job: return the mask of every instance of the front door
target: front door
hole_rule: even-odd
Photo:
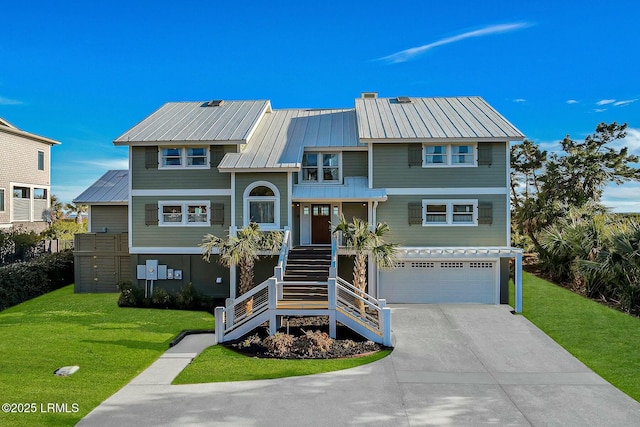
[[[312,204],[311,209],[312,213],[311,226],[311,244],[331,244],[330,211],[331,206],[328,204]]]

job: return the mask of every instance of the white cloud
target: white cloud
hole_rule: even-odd
[[[513,102],[518,103],[525,103],[526,101],[526,99],[522,98],[516,98],[518,99],[514,99]]]
[[[626,100],[618,101],[613,104],[615,106],[625,106],[630,104],[636,101],[637,101],[637,99],[634,99],[630,100]]]
[[[480,29],[460,34],[450,37],[441,39],[431,43],[397,52],[378,59],[391,63],[399,63],[408,61],[413,59],[417,56],[426,52],[436,47],[453,43],[467,39],[485,36],[493,34],[508,32],[518,30],[529,26],[531,24],[523,23],[514,23],[510,24],[504,24],[488,26]]]
[[[595,104],[600,106],[614,103],[617,101],[614,99],[603,99],[597,102]]]
[[[577,104],[578,102],[579,101],[572,99],[570,99],[565,102],[568,104]]]
[[[606,109],[594,109],[594,111],[598,113],[603,112],[608,110]]]
[[[16,100],[11,99],[0,96],[0,105],[19,105],[23,104],[23,102]]]
[[[609,208],[614,212],[640,212],[640,199],[637,194],[640,194],[640,183],[636,182],[628,182],[621,185],[612,184],[607,186],[604,191],[602,199],[602,204]]]
[[[616,141],[611,144],[613,148],[620,149],[626,146],[631,154],[640,155],[640,129],[634,128],[627,128],[626,131],[627,135],[624,139]]]
[[[81,161],[82,164],[94,166],[101,169],[108,170],[127,170],[129,167],[129,162],[126,158],[124,159],[100,159],[89,161]]]

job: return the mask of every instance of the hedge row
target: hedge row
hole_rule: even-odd
[[[213,314],[216,306],[224,306],[224,300],[219,298],[214,298],[201,294],[189,283],[174,293],[166,291],[165,289],[157,287],[153,292],[153,296],[145,298],[145,293],[143,289],[133,285],[131,281],[124,281],[117,284],[121,292],[118,302],[118,306],[123,307],[157,308],[202,311],[206,311]]]
[[[12,264],[0,268],[0,311],[30,299],[70,284],[74,282],[74,272],[73,253],[70,249],[58,253],[41,255],[29,262]]]

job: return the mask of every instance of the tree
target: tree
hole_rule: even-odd
[[[83,213],[87,213],[88,209],[88,206],[86,205],[77,204],[73,203],[68,203],[64,206],[66,210],[72,213],[76,213],[76,221],[79,225],[83,221],[82,216]]]
[[[334,228],[333,233],[342,233],[342,243],[350,250],[354,252],[353,284],[357,289],[363,293],[366,291],[367,283],[366,275],[367,269],[367,259],[369,254],[371,254],[379,267],[385,268],[389,268],[393,267],[397,252],[397,244],[390,243],[386,243],[383,238],[390,230],[389,226],[385,223],[378,223],[372,231],[367,222],[354,217],[351,223],[347,223],[344,215],[340,215],[339,222]],[[364,311],[364,302],[358,299],[355,303],[361,311]]]
[[[47,222],[53,224],[64,217],[63,209],[63,205],[60,201],[57,196],[52,194],[50,197],[50,207],[47,214]]]
[[[251,290],[254,286],[254,269],[255,261],[258,257],[260,251],[265,251],[271,254],[275,254],[279,251],[282,244],[283,236],[281,232],[261,232],[257,223],[251,222],[247,227],[238,230],[235,236],[229,235],[226,240],[211,234],[204,235],[203,242],[200,246],[203,252],[203,258],[209,263],[211,254],[216,250],[219,255],[218,262],[225,267],[240,266],[240,279],[239,294],[241,295]]]
[[[539,240],[539,233],[567,214],[571,207],[582,207],[589,203],[599,204],[605,186],[610,183],[620,184],[627,181],[640,180],[640,170],[628,165],[639,161],[638,156],[629,154],[627,148],[616,149],[611,147],[612,143],[625,137],[627,125],[609,124],[602,123],[597,126],[594,134],[587,136],[583,142],[574,141],[567,135],[561,143],[562,153],[549,155],[528,141],[512,147],[511,151],[512,169],[512,185],[511,192],[514,211],[513,217],[516,222],[518,231],[528,236],[541,256],[547,255]]]

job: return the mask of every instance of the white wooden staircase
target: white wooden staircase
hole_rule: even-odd
[[[278,264],[274,270],[274,276],[237,298],[227,300],[226,306],[215,308],[215,327],[217,343],[238,339],[268,321],[270,334],[275,334],[283,317],[294,316],[327,316],[329,320],[329,336],[336,338],[336,322],[339,322],[367,339],[391,347],[391,313],[384,300],[378,300],[367,294],[358,290],[351,284],[337,276],[337,243],[334,239],[330,250],[317,250],[316,255],[322,258],[328,258],[328,263],[318,262],[308,257],[313,249],[304,248],[290,251],[290,234],[287,229]],[[296,262],[302,258],[306,263]],[[309,268],[316,265],[317,269]]]

